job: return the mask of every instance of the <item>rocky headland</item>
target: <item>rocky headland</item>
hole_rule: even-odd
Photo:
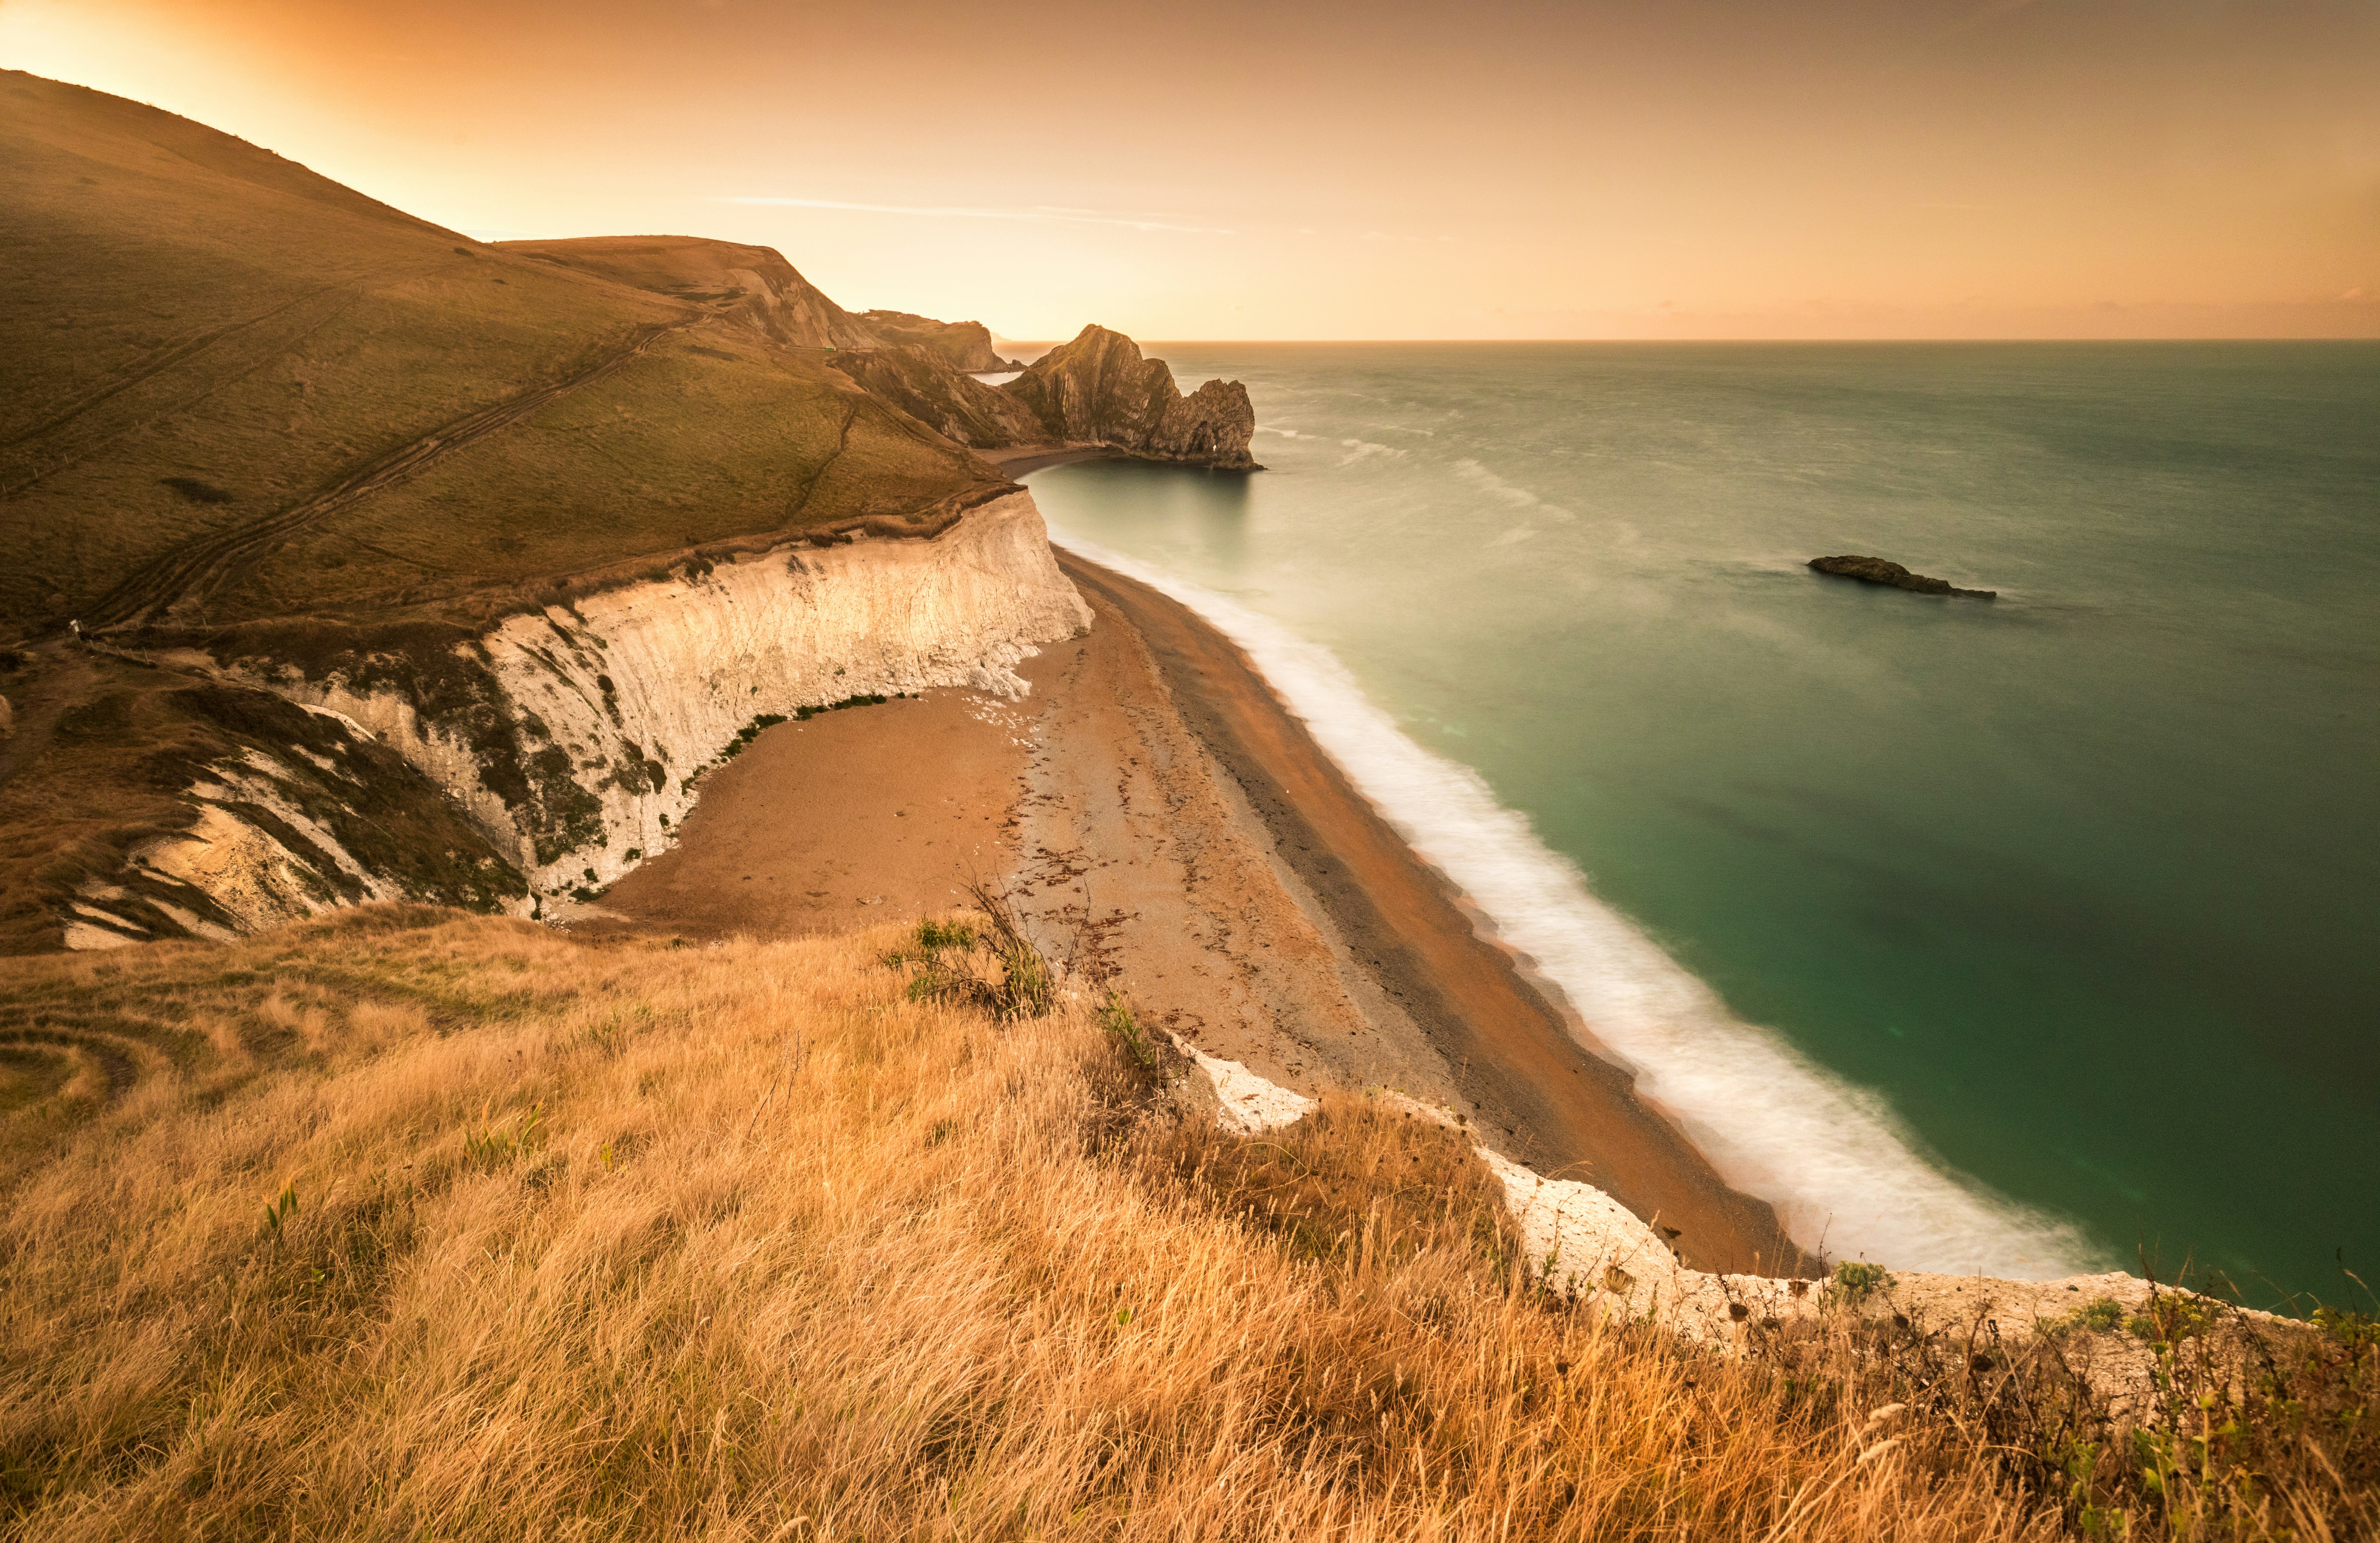
[[[1184,396],[1162,359],[1147,358],[1130,337],[1094,324],[996,388],[978,380],[943,353],[917,344],[838,349],[829,363],[947,438],[1005,460],[1036,452],[1086,452],[1232,471],[1262,470],[1249,452],[1255,427],[1253,406],[1239,381],[1209,380]]]
[[[1247,451],[1255,428],[1253,409],[1244,386],[1236,381],[1208,381],[1185,398],[1163,360],[1145,358],[1131,338],[1095,324],[1046,355],[1002,389],[1024,402],[1038,417],[1048,439],[1070,445],[1096,447],[1145,459],[1205,465],[1226,470],[1261,470]]]
[[[1002,389],[985,384],[943,357],[921,346],[910,345],[838,350],[828,362],[881,400],[888,401],[949,440],[979,451],[1003,451],[1039,444],[1048,437],[1039,418],[1027,404]]]
[[[1868,556],[1844,555],[1811,559],[1805,566],[1819,573],[1922,594],[1989,599],[1997,598],[1997,591],[1957,587],[1939,578],[1916,574],[1898,563]]]

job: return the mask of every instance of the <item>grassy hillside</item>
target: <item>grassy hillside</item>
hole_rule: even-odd
[[[0,75],[0,630],[40,635],[73,619],[193,625],[305,607],[367,612],[422,607],[707,540],[933,503],[1000,479],[995,472],[824,368],[823,352],[783,347],[745,323],[727,295],[662,295],[586,270],[479,245],[353,192],[259,148],[152,108],[16,72]]]
[[[916,932],[758,946],[581,946],[528,924],[382,906],[247,941],[0,962],[0,1527],[28,1538],[212,1536],[801,1538],[2368,1537],[2380,1348],[2352,1322],[2284,1347],[2240,1389],[2204,1379],[2179,1343],[2162,1425],[2115,1440],[2057,1370],[2056,1344],[1975,1347],[1846,1313],[1797,1338],[1749,1332],[1744,1356],[1704,1354],[1543,1295],[1513,1257],[1492,1183],[1452,1135],[1351,1098],[1266,1138],[1228,1137],[1104,1015],[1075,1008],[1009,1023],[920,990]]]
[[[246,142],[140,103],[0,70],[0,646],[18,732],[0,736],[0,954],[61,946],[89,887],[148,884],[126,859],[204,816],[188,791],[222,755],[289,754],[293,734],[261,751],[234,726],[271,718],[273,701],[192,695],[150,663],[176,645],[319,672],[332,662],[410,682],[425,717],[473,717],[473,741],[508,741],[507,709],[480,681],[455,684],[455,647],[497,619],[594,583],[625,582],[711,544],[872,516],[883,530],[929,529],[1006,483],[1002,474],[839,373],[787,318],[850,319],[769,250],[696,240],[565,243],[577,255],[491,248],[395,210]],[[427,850],[398,853],[359,828],[399,891],[425,899],[490,906],[524,889],[428,781],[392,777],[367,823],[422,836]],[[769,326],[728,273],[768,274]],[[67,643],[68,621],[134,654],[84,654]],[[344,878],[302,854],[297,865],[341,895]],[[133,908],[169,934],[172,911]],[[334,802],[367,819],[342,784]]]

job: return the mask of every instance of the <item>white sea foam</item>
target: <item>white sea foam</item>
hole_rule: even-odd
[[[1463,888],[1507,941],[1568,994],[1595,1035],[1635,1069],[1641,1091],[1672,1114],[1731,1184],[1776,1203],[1795,1238],[1838,1258],[1864,1258],[1900,1269],[2023,1279],[2051,1279],[2104,1264],[2076,1228],[1994,1196],[1929,1163],[1885,1102],[1812,1064],[1775,1034],[1746,1023],[1620,913],[1595,898],[1576,866],[1538,839],[1526,817],[1501,805],[1478,774],[1422,749],[1371,701],[1330,651],[1234,601],[1099,545],[1059,533],[1059,545],[1165,593],[1197,612],[1245,651],[1317,741],[1409,842]]]
[[[1455,461],[1452,469],[1455,476],[1516,508],[1539,508],[1565,521],[1575,518],[1570,510],[1545,500],[1533,491],[1508,482],[1471,457]]]
[[[1350,438],[1340,440],[1340,445],[1352,452],[1340,458],[1338,465],[1345,466],[1373,455],[1383,455],[1402,459],[1408,452],[1404,450],[1375,442]]]

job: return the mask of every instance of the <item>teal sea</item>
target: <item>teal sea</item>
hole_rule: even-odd
[[[2340,1263],[2380,1284],[2380,344],[2228,343],[1951,344],[1188,344],[1157,348],[1183,381],[1241,379],[1257,404],[1261,475],[1233,476],[1124,463],[1074,463],[1028,478],[1057,540],[1169,586],[1237,637],[1367,793],[1571,994],[1593,1028],[1738,1183],[1779,1201],[1803,1241],[1901,1267],[2048,1276],[2087,1268],[2223,1271],[2253,1299],[2356,1297]],[[1943,600],[1811,574],[1808,558],[1875,554],[2000,597]]]

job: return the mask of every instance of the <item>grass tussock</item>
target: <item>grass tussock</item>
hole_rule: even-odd
[[[1231,1138],[1166,1091],[1105,1003],[1002,1017],[979,1002],[911,991],[919,970],[887,952],[978,949],[984,916],[823,942],[589,948],[521,923],[382,907],[223,948],[174,945],[91,958],[0,960],[0,989],[114,1037],[128,1070],[105,1087],[33,1082],[8,1118],[43,1121],[0,1199],[0,1530],[42,1539],[149,1536],[832,1538],[1943,1537],[2359,1536],[2374,1523],[2350,1404],[2308,1404],[2244,1479],[2224,1436],[2177,1448],[2153,1497],[2107,1445],[2044,1475],[2034,1426],[1993,1419],[1994,1398],[2051,1407],[2008,1373],[1848,1312],[1729,1358],[1548,1298],[1524,1270],[1488,1176],[1454,1135],[1344,1097],[1289,1131]],[[2333,1386],[2373,1390],[2372,1345],[2332,1335]],[[2163,1364],[2187,1388],[2187,1336]]]
[[[973,1006],[1003,1021],[1045,1016],[1056,1007],[1059,993],[1052,967],[1022,929],[1004,895],[978,881],[968,886],[980,922],[924,921],[880,961],[888,968],[909,970],[906,991],[911,1001]],[[1123,1021],[1135,1031],[1129,1041],[1145,1069],[1154,1070],[1154,1059],[1126,1012]],[[1125,1011],[1111,995],[1108,1015]]]

